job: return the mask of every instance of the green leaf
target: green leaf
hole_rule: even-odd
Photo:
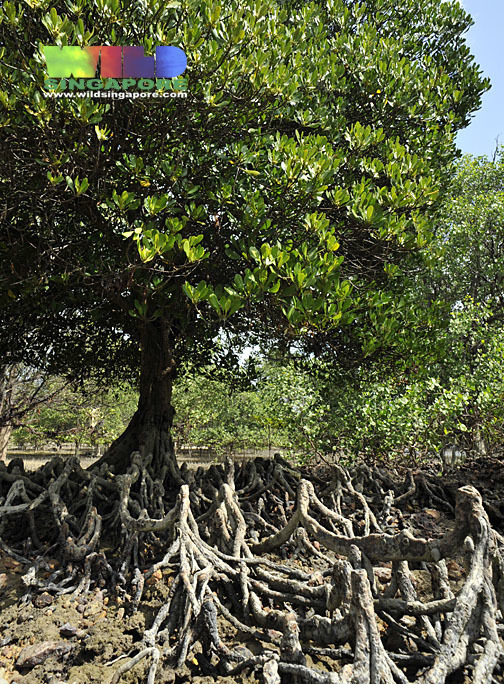
[[[213,308],[218,312],[216,313],[221,313],[221,309],[219,301],[215,293],[211,293],[208,297],[208,301]]]

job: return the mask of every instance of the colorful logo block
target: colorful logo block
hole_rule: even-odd
[[[99,64],[101,78],[174,78],[182,74],[187,66],[187,57],[183,50],[175,46],[157,46],[154,57],[144,55],[144,48],[140,46],[127,46],[123,47],[109,46],[91,46],[82,48],[78,46],[43,46],[42,51],[46,60],[49,78],[93,78],[96,74]]]

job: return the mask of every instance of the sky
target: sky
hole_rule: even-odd
[[[491,157],[495,150],[497,136],[500,144],[504,144],[504,51],[502,41],[504,26],[504,0],[462,0],[462,4],[474,20],[474,24],[466,35],[471,51],[484,74],[491,79],[492,88],[483,95],[481,109],[474,114],[471,124],[457,135],[457,143],[462,152],[477,156],[486,155]]]

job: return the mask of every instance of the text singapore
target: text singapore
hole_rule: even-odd
[[[135,86],[142,90],[158,89],[175,90],[187,90],[187,79],[178,78],[186,69],[187,59],[183,50],[175,46],[158,46],[155,51],[155,56],[145,56],[143,46],[91,46],[82,48],[77,46],[43,46],[42,51],[46,60],[48,76],[44,83],[45,87],[52,90],[81,89],[99,90],[103,89],[122,90]],[[99,65],[99,78],[96,78]]]

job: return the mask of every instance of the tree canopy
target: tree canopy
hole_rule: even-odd
[[[433,240],[429,219],[456,155],[455,132],[466,125],[487,86],[463,39],[472,20],[458,3],[408,0],[399,8],[390,0],[298,3],[257,0],[253,3],[181,2],[101,0],[97,2],[31,0],[20,4],[5,2],[0,10],[2,53],[0,193],[3,225],[1,241],[1,351],[10,357],[74,375],[130,376],[141,368],[140,405],[169,403],[172,371],[187,356],[206,360],[220,330],[236,337],[261,336],[268,341],[329,339],[333,349],[344,354],[354,345],[370,352],[387,343],[401,325],[414,324],[416,314],[403,296],[403,281]],[[47,73],[42,46],[47,45],[143,45],[148,53],[157,45],[179,45],[187,55],[188,97],[126,100],[50,97],[43,87]],[[152,391],[163,380],[166,389]]]

